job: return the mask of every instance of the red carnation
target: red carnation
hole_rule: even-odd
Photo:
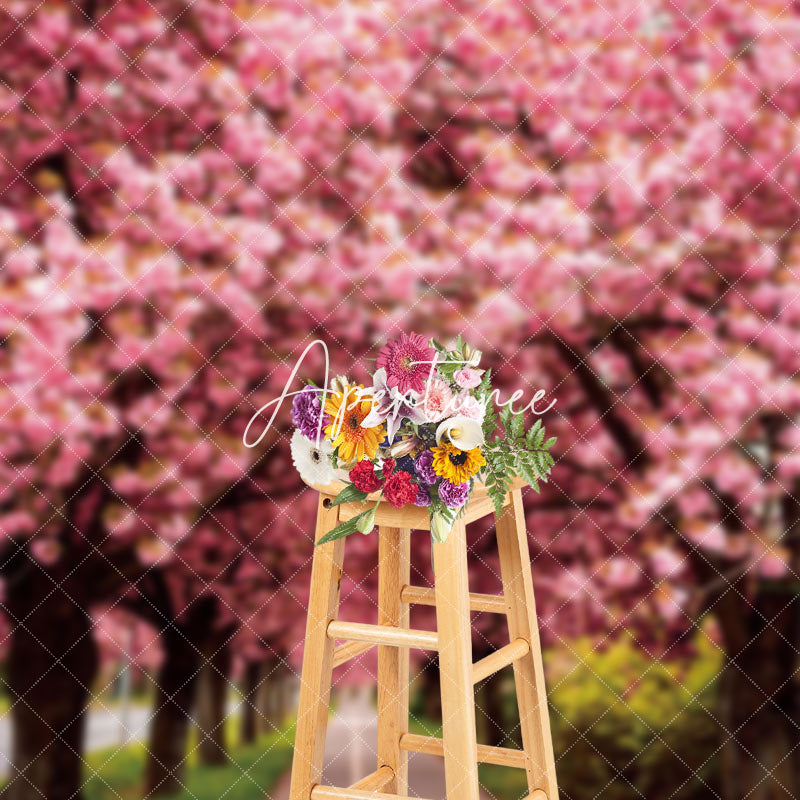
[[[399,471],[394,473],[386,479],[384,490],[384,497],[393,507],[398,509],[403,507],[404,505],[414,503],[417,496],[417,488],[416,484],[412,482],[412,476],[407,471]]]
[[[396,466],[396,461],[392,458],[385,458],[382,463],[382,473],[385,479],[393,473]]]
[[[355,465],[349,472],[349,478],[358,490],[369,493],[377,490],[382,486],[381,481],[375,474],[374,464],[368,460],[362,460]]]

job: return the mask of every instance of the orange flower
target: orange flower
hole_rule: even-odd
[[[385,426],[381,424],[375,427],[367,428],[361,426],[361,422],[366,418],[372,408],[373,400],[370,396],[362,396],[363,386],[346,386],[342,391],[333,393],[326,398],[325,411],[332,421],[325,427],[325,436],[331,440],[333,448],[337,450],[339,461],[345,463],[358,461],[365,457],[374,460],[378,446],[385,436]]]

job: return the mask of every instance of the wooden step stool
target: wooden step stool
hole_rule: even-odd
[[[465,524],[495,512],[483,486],[476,484],[465,514],[457,521],[446,543],[432,545],[436,589],[410,586],[410,530],[429,528],[427,509],[408,506],[398,511],[382,501],[375,517],[379,530],[379,589],[377,626],[337,620],[345,538],[316,547],[314,552],[290,794],[290,800],[390,800],[407,797],[408,751],[443,755],[447,800],[479,800],[478,763],[491,763],[525,769],[529,792],[525,800],[557,800],[557,786],[520,484],[516,482],[495,524],[503,584],[503,596],[469,593]],[[320,785],[333,669],[372,648],[378,646],[378,738],[376,771],[346,789]],[[523,750],[477,745],[473,685],[513,663],[520,716]],[[443,738],[408,733],[409,651],[411,647],[439,652]],[[510,643],[474,664],[472,660],[470,610],[507,614]],[[364,509],[360,502],[330,506],[341,486],[321,487],[315,540]],[[437,632],[409,629],[410,604],[436,606]]]

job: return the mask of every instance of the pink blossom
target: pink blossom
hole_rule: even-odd
[[[376,363],[378,367],[382,367],[386,369],[388,387],[396,387],[401,394],[406,394],[410,391],[421,393],[425,390],[427,380],[431,373],[435,352],[424,336],[415,333],[409,334],[401,333],[399,337],[386,343],[379,352]]]
[[[428,422],[438,422],[453,413],[453,394],[447,382],[440,378],[433,378],[427,382],[421,401],[421,408]]]
[[[465,391],[456,395],[453,401],[452,406],[454,412],[460,415],[477,421],[482,422],[486,413],[486,407],[485,403],[472,395],[469,392]]]
[[[484,371],[468,367],[464,367],[454,373],[454,379],[457,385],[465,389],[471,389],[476,387],[480,384],[482,375]]]

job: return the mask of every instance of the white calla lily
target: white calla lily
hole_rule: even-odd
[[[452,444],[460,450],[471,450],[484,444],[484,439],[481,425],[476,420],[463,416],[456,416],[443,421],[436,429],[436,444],[441,444],[443,439]]]

